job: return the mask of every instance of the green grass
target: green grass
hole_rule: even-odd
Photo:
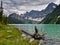
[[[20,31],[17,29],[12,27],[12,26],[0,24],[0,45],[37,45],[37,41],[36,40],[32,42],[34,43],[30,42],[32,43],[30,43],[28,38],[24,39],[24,37],[22,37],[22,35],[21,31]]]

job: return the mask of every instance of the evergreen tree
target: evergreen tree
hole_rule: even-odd
[[[1,2],[0,13],[0,22],[2,22],[2,18],[3,12],[2,1]]]

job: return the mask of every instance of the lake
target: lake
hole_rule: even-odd
[[[41,34],[47,33],[46,36],[46,38],[51,38],[57,40],[59,40],[60,42],[60,25],[58,24],[15,24],[15,26],[13,27],[20,29],[18,30],[23,30],[31,34],[33,34],[35,30],[34,29],[35,25],[38,29],[40,35]],[[59,45],[60,43],[59,44],[55,44],[55,45]]]

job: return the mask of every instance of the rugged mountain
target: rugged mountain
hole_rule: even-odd
[[[47,14],[52,12],[57,6],[56,4],[52,3],[51,3],[46,7],[47,8],[41,11],[31,10],[33,11],[27,12],[24,14],[19,15],[15,13],[13,13],[8,16],[8,21],[9,19],[8,23],[17,24],[33,24],[31,23],[35,24],[33,23],[39,23],[41,21],[39,21],[41,17],[41,20],[43,16],[44,18]],[[31,18],[32,18],[32,19],[31,20]],[[37,22],[37,20],[38,20],[38,21]]]
[[[57,7],[57,5],[53,3],[51,3],[46,7],[47,8],[41,11],[31,10],[33,11],[27,12],[26,13],[21,15],[21,17],[22,17],[26,18],[24,17],[30,18],[28,17],[37,18],[41,18],[50,13]]]
[[[23,18],[22,18],[18,15],[19,14],[14,13],[10,14],[10,16],[8,18],[8,23],[11,24],[26,24],[31,23],[29,24],[36,23],[35,21],[27,20]]]
[[[40,23],[45,24],[60,24],[60,5],[56,7],[53,12],[47,15],[46,16]]]
[[[25,23],[23,21],[25,20],[21,20],[20,16],[18,14],[14,13],[10,14],[10,16],[8,18],[9,22],[8,20],[8,23],[14,24]]]

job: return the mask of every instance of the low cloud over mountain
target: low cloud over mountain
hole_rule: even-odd
[[[3,8],[4,6],[4,12],[7,14],[9,14],[13,12],[17,13],[21,13],[19,14],[24,13],[27,11],[31,11],[32,9],[35,10],[40,10],[46,8],[47,5],[52,2],[58,2],[60,0],[2,0],[4,5]]]

